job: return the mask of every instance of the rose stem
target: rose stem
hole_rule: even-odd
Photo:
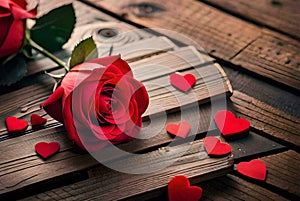
[[[28,43],[31,47],[39,52],[45,56],[50,58],[53,61],[60,66],[64,67],[65,68],[67,72],[69,72],[69,68],[64,61],[61,60],[48,51],[43,48],[33,41],[34,40],[28,39]]]

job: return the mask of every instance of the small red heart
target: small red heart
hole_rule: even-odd
[[[178,89],[184,92],[186,92],[190,90],[195,84],[196,83],[196,79],[194,75],[190,74],[187,74],[183,76],[177,73],[174,73],[170,75],[170,81],[173,86]]]
[[[36,152],[43,158],[45,159],[48,158],[58,152],[60,148],[60,144],[57,142],[52,142],[48,143],[44,142],[40,142],[36,144],[35,147]]]
[[[32,114],[31,117],[31,125],[34,126],[38,126],[46,124],[47,121],[48,120],[42,117],[37,114]]]
[[[215,114],[214,119],[216,124],[224,137],[239,134],[244,133],[249,130],[250,126],[250,122],[246,119],[242,118],[236,118],[234,114],[231,112],[227,110],[220,110]]]
[[[245,176],[250,177],[250,178],[259,180],[264,181],[266,178],[267,169],[265,163],[262,161],[258,159],[254,159],[249,162],[240,162],[237,166],[237,171],[241,174]]]
[[[14,132],[26,130],[26,129],[28,126],[28,122],[26,120],[22,120],[18,119],[17,118],[13,116],[10,116],[6,118],[6,124],[8,132]]]
[[[173,135],[183,138],[185,138],[188,134],[191,128],[191,127],[190,123],[186,122],[180,122],[178,125],[174,124],[168,124],[166,127],[167,132]]]
[[[207,137],[205,137],[203,141],[204,146],[209,156],[223,156],[228,154],[231,153],[231,146],[229,144],[220,142],[220,140],[218,138],[211,136]]]
[[[172,177],[168,184],[168,193],[169,201],[198,201],[201,199],[202,195],[202,188],[195,186],[190,186],[190,182],[189,181],[184,175],[179,175]]]

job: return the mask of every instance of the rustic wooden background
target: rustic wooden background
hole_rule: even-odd
[[[150,199],[167,199],[166,183],[170,176],[179,172],[188,176],[193,184],[201,186],[204,190],[204,200],[226,199],[231,200],[299,200],[300,192],[299,182],[300,108],[299,86],[300,82],[300,32],[299,15],[300,5],[299,1],[287,0],[237,1],[211,0],[198,1],[192,0],[175,0],[167,1],[149,0],[145,1],[135,0],[83,0],[79,1],[65,0],[55,0],[51,1],[41,0],[39,8],[39,16],[60,5],[73,2],[76,12],[77,20],[76,29],[64,51],[58,52],[57,56],[66,60],[75,42],[82,37],[94,35],[100,43],[103,38],[97,31],[108,27],[111,33],[122,33],[139,28],[159,28],[172,30],[186,35],[206,50],[213,59],[206,61],[207,65],[216,66],[215,62],[220,63],[226,74],[222,79],[230,96],[228,107],[239,116],[249,119],[251,123],[250,137],[229,143],[233,146],[233,156],[217,159],[196,160],[197,150],[192,148],[182,159],[180,163],[156,173],[134,177],[113,171],[103,166],[86,154],[77,153],[70,141],[66,137],[66,133],[62,125],[46,116],[49,120],[45,128],[36,130],[29,128],[26,132],[13,136],[8,135],[5,129],[4,121],[7,116],[14,115],[27,120],[32,112],[46,115],[37,107],[50,93],[54,81],[42,73],[45,69],[59,72],[58,68],[49,60],[42,57],[37,61],[30,61],[27,76],[21,82],[9,87],[1,87],[0,106],[0,185],[1,198],[17,198],[49,200],[64,199],[76,200],[89,199],[100,200],[131,199],[135,200]],[[164,38],[151,38],[153,33],[137,31],[118,39],[114,43],[116,52],[128,52],[132,47],[125,44],[142,40],[151,40],[153,46],[160,52],[145,52],[141,54],[129,55],[127,59],[136,67],[140,80],[146,79],[142,69],[139,74],[137,59],[146,54],[150,55],[175,50],[199,64],[192,56],[193,48],[180,49]],[[268,176],[265,182],[257,183],[241,177],[233,171],[232,163],[261,157],[268,167]],[[172,140],[170,136],[162,134],[147,141],[136,141],[119,146],[133,152],[145,152],[149,153],[144,160],[152,159],[152,154],[161,153],[166,154],[162,148]],[[211,113],[210,105],[204,94],[197,98],[200,100],[201,126],[192,133],[197,137],[192,147],[201,146],[201,139],[208,130]],[[60,153],[46,161],[36,156],[33,149],[35,143],[40,141],[58,141],[62,144]],[[170,67],[177,63],[168,63],[169,59],[164,57],[158,58],[161,54],[156,57],[145,58],[142,62],[151,62],[151,58],[165,61]],[[175,112],[168,118],[168,122],[177,122],[180,115]],[[145,41],[133,47],[139,48],[148,47],[149,42]],[[158,95],[164,92],[152,90],[151,93]],[[103,48],[104,53],[110,46],[104,43]],[[233,90],[226,83],[229,78]],[[176,153],[176,147],[168,152]],[[199,168],[208,164],[210,168]],[[201,83],[195,89],[201,89]],[[172,105],[169,110],[178,106]],[[192,125],[198,123],[191,120]],[[205,154],[203,148],[200,153]]]

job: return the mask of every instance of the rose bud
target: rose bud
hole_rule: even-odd
[[[0,58],[8,56],[17,52],[22,46],[25,35],[25,25],[26,27],[25,20],[27,18],[34,18],[36,14],[36,8],[32,11],[26,11],[26,0],[1,0],[0,3]]]
[[[129,141],[135,138],[138,134],[142,125],[142,115],[148,107],[149,101],[148,94],[143,84],[135,79],[128,64],[118,56],[110,56],[103,58],[95,59],[78,65],[71,69],[64,78],[61,84],[51,96],[41,105],[47,113],[55,119],[63,123],[68,133],[68,137],[72,140],[81,148],[90,151],[96,151],[110,144],[117,144]]]

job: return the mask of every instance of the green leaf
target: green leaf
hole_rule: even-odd
[[[82,41],[78,44],[75,47],[72,53],[69,66],[70,66],[70,69],[76,65],[84,62],[98,57],[98,53],[96,45],[92,37],[90,37]]]
[[[16,55],[16,56],[9,60],[2,63],[0,63],[0,85],[8,86],[20,80],[26,75],[27,71],[26,64],[26,60],[24,56],[22,55]]]
[[[76,20],[74,8],[73,8],[72,4],[68,4],[53,10],[41,17],[36,20],[36,24],[32,28],[30,34],[31,39],[44,48],[50,52],[54,52],[60,50],[64,44],[68,41],[73,31],[75,24]]]

